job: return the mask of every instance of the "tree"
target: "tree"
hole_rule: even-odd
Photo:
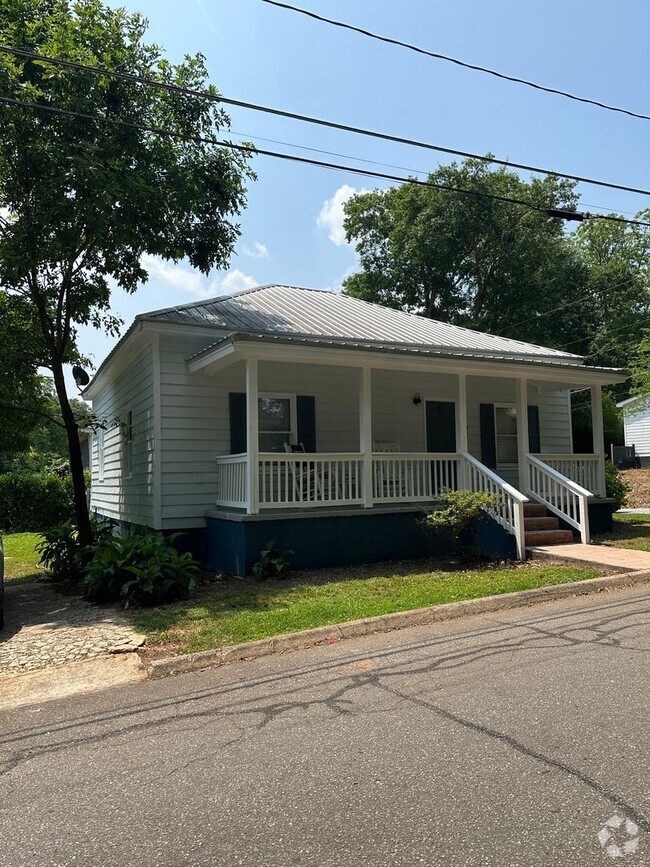
[[[636,355],[638,345],[650,320],[650,288],[648,262],[650,251],[650,235],[644,227],[603,220],[590,220],[580,225],[569,239],[587,270],[587,292],[582,308],[590,311],[590,330],[586,352],[593,363],[614,366],[627,366]],[[647,221],[650,217],[650,210],[637,214],[636,220]]]
[[[496,195],[530,202],[541,208],[574,210],[578,200],[571,182],[551,177],[526,182],[507,169],[492,170],[483,161],[469,160],[441,167],[427,177],[430,183],[477,192],[476,196],[408,184],[383,191],[377,190],[352,197],[346,204],[344,225],[348,240],[355,243],[362,270],[343,281],[346,293],[434,318],[536,342],[556,344],[587,335],[587,326],[569,305],[586,289],[586,267],[565,240],[563,221],[538,210],[489,198]],[[561,317],[544,316],[550,310],[561,305],[567,309]]]
[[[231,220],[245,207],[245,179],[252,175],[243,156],[195,137],[210,137],[228,125],[228,117],[214,102],[75,69],[63,68],[9,54],[0,55],[0,95],[30,104],[29,108],[0,103],[0,288],[18,302],[28,302],[37,317],[41,362],[51,370],[67,436],[80,542],[86,544],[93,538],[86,502],[76,420],[65,389],[63,365],[76,359],[75,327],[89,323],[116,335],[120,322],[110,312],[110,284],[132,293],[148,277],[140,262],[144,252],[175,261],[184,259],[204,273],[227,264],[240,228]],[[207,88],[204,59],[199,54],[175,65],[164,59],[158,46],[143,43],[147,23],[139,16],[108,8],[96,0],[5,0],[0,7],[0,29],[5,43],[35,52],[194,89]],[[46,108],[71,110],[97,119],[52,113]],[[146,130],[141,127],[163,128],[168,136]]]

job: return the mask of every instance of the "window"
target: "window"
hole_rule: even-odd
[[[285,443],[295,442],[296,438],[295,421],[295,396],[279,396],[269,395],[260,397],[258,401],[259,435],[259,452],[283,452]]]
[[[97,445],[97,456],[98,478],[100,482],[104,480],[104,434],[105,432],[103,427],[98,427],[96,431]]]
[[[125,414],[122,432],[123,437],[124,475],[127,479],[132,476],[132,465],[133,435],[132,412],[130,408]]]
[[[518,460],[517,429],[517,411],[515,407],[509,406],[495,406],[495,422],[497,466],[517,464]]]

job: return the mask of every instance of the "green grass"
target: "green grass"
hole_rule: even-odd
[[[234,580],[203,592],[201,600],[134,612],[133,617],[136,628],[147,635],[150,644],[164,644],[180,653],[188,653],[360,618],[451,602],[592,578],[598,574],[595,570],[553,566],[488,567],[464,571],[421,571],[428,564],[420,563],[401,568],[393,563],[393,574],[382,575],[380,569],[370,567],[344,571],[346,577],[338,578],[334,569],[325,576],[296,577],[292,583],[280,582],[263,584]],[[380,564],[385,571],[388,564]]]
[[[36,544],[42,540],[41,534],[24,532],[3,535],[3,540],[5,563],[5,581],[25,581],[34,580],[43,571],[39,564],[40,557],[35,550]]]
[[[617,547],[626,548],[650,552],[650,514],[635,514],[626,513],[614,515],[614,526],[612,532],[599,537],[598,541]]]

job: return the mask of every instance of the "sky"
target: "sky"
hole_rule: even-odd
[[[205,56],[210,79],[224,96],[469,151],[638,187],[649,186],[650,123],[515,84],[372,40],[254,0],[111,0],[110,5],[142,13],[150,22],[146,41],[159,43],[173,63],[199,51]],[[490,0],[399,0],[293,0],[297,6],[448,55],[565,91],[648,114],[650,4],[645,0],[563,0]],[[346,243],[342,227],[343,203],[354,191],[387,186],[373,179],[257,156],[252,162],[259,179],[249,185],[248,206],[240,219],[241,235],[228,269],[203,276],[186,265],[145,257],[150,278],[132,297],[115,290],[112,301],[113,311],[125,320],[124,331],[136,314],[271,282],[337,290],[356,264],[355,250]],[[353,157],[402,167],[397,174],[432,171],[450,157],[236,108],[229,109],[232,132],[268,148],[350,163]],[[580,184],[581,209],[632,215],[650,203],[642,196]],[[85,327],[79,333],[80,348],[97,366],[117,341]],[[335,152],[345,156],[333,158],[261,139]]]

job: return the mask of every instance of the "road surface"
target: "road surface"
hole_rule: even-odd
[[[456,867],[569,867],[576,865],[650,865],[649,741],[650,725],[650,588],[636,587],[321,646],[194,674],[131,685],[0,714],[0,866],[5,867],[154,867],[329,867],[442,865]]]

